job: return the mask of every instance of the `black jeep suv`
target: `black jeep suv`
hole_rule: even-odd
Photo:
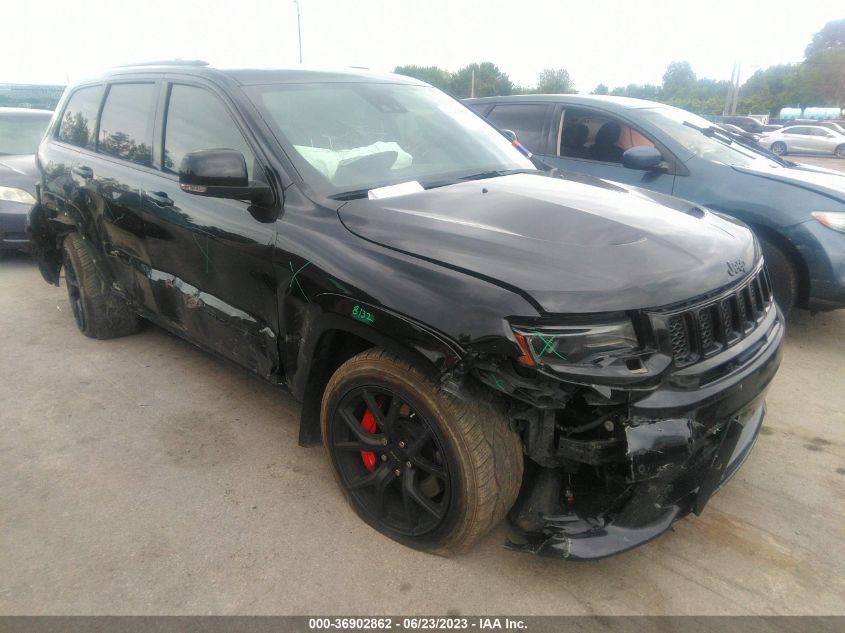
[[[360,517],[381,532],[409,546],[442,554],[463,551],[507,514],[510,547],[555,557],[598,558],[636,546],[664,532],[678,517],[702,507],[747,457],[762,424],[765,391],[779,364],[783,328],[757,242],[745,225],[672,198],[583,176],[552,176],[540,171],[492,127],[460,103],[416,79],[348,71],[264,70],[217,71],[195,62],[122,68],[68,90],[37,153],[42,182],[30,225],[44,278],[58,285],[62,267],[76,324],[87,337],[108,338],[137,332],[143,317],[288,389],[301,402],[300,443],[323,442],[341,489]]]

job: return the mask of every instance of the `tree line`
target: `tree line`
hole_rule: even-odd
[[[737,109],[738,113],[770,114],[776,117],[782,107],[830,106],[845,107],[845,19],[830,21],[815,34],[805,50],[805,57],[800,63],[777,65],[755,71],[740,88]],[[564,68],[546,68],[539,75],[534,86],[517,86],[498,66],[490,62],[470,64],[454,72],[434,66],[397,66],[394,72],[423,80],[458,98],[516,94],[564,94],[577,92],[569,74]],[[722,114],[731,86],[731,81],[697,77],[690,64],[684,60],[669,63],[660,84],[631,84],[612,88],[601,83],[592,90],[592,94],[626,96],[658,101],[702,114]]]

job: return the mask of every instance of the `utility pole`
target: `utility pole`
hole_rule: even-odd
[[[473,98],[475,97],[475,73],[474,68],[471,72],[471,93],[470,97]]]
[[[736,113],[740,88],[741,68],[741,60],[736,60],[733,66],[730,85],[728,92],[726,96],[725,105],[723,111],[723,116],[731,115],[735,115]],[[755,65],[750,68],[755,68]]]
[[[733,95],[736,88],[738,63],[735,61],[733,66],[729,89],[726,96],[725,104],[723,110],[723,116],[730,115],[733,102]]]
[[[737,68],[735,84],[733,95],[733,98],[730,115],[735,115],[736,113],[740,88],[741,65],[741,61],[737,63]]]
[[[298,38],[299,52],[299,63],[302,64],[302,47],[301,30],[300,7],[298,0],[293,0],[293,2],[296,6],[297,18]]]

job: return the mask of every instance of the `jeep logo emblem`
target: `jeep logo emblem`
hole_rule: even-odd
[[[727,271],[730,276],[735,276],[746,272],[746,269],[744,261],[740,259],[726,262],[727,267]]]

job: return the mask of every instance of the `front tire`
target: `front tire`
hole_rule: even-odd
[[[787,146],[782,142],[774,142],[771,147],[771,151],[775,154],[779,156],[783,156],[787,154]]]
[[[337,481],[355,512],[379,532],[409,547],[445,556],[463,552],[503,519],[517,497],[522,479],[523,461],[521,440],[498,409],[482,399],[460,400],[440,390],[437,385],[413,367],[382,350],[373,348],[350,359],[335,372],[325,389],[321,410],[321,427],[324,444]]]
[[[772,243],[763,238],[759,238],[760,243],[772,283],[774,297],[781,309],[785,317],[788,317],[796,302],[798,293],[798,277],[795,269],[787,255],[779,248]]]
[[[123,299],[116,294],[106,282],[97,268],[93,252],[79,234],[71,233],[63,241],[63,264],[65,271],[65,279],[72,311],[77,327],[85,336],[98,339],[109,339],[136,333],[140,328],[140,318],[129,307]]]
[[[842,144],[836,148],[834,153],[835,157],[840,158],[845,158],[845,144]]]

